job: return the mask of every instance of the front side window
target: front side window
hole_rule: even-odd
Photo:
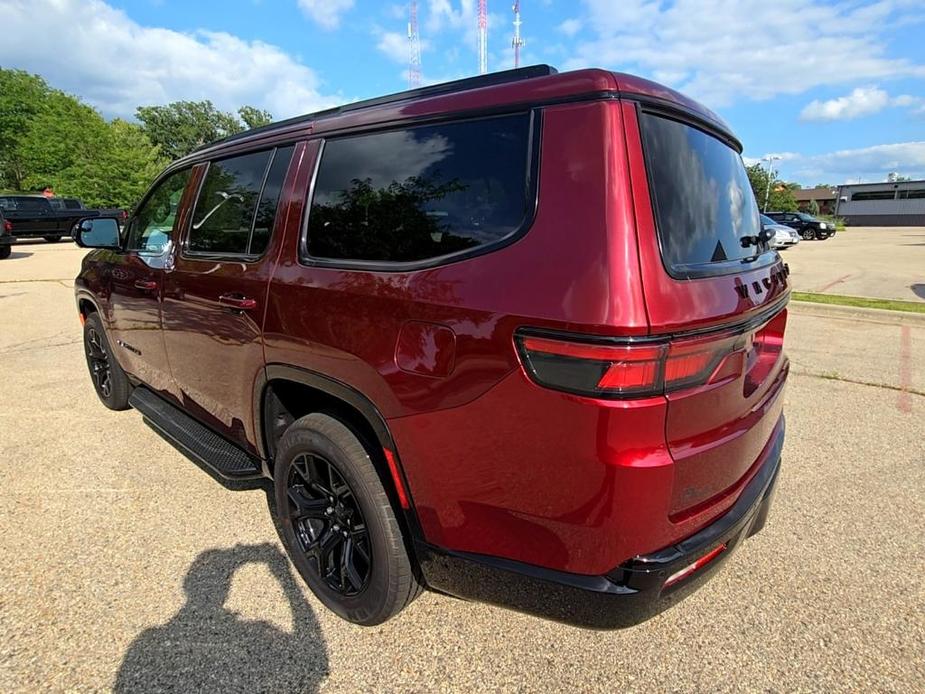
[[[255,212],[273,150],[268,150],[211,162],[197,202],[186,250],[193,253],[228,255],[247,255]]]
[[[719,139],[691,125],[650,113],[643,113],[641,117],[642,131],[663,258],[667,267],[675,276],[686,277],[736,270],[727,263],[753,258],[768,249],[750,244],[745,237],[755,238],[761,231],[758,207],[739,153]]]
[[[415,127],[409,129],[335,139],[325,143],[315,184],[308,225],[308,252],[313,258],[381,262],[412,262],[434,259],[495,243],[513,235],[523,226],[529,209],[527,197],[530,145],[530,114],[519,114],[473,121]]]
[[[158,183],[136,212],[130,223],[128,234],[127,250],[158,255],[166,251],[170,240],[174,237],[178,210],[182,196],[190,177],[190,169],[184,169],[171,174]]]

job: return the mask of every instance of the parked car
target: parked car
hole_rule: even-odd
[[[166,168],[133,212],[121,238],[115,218],[82,219],[77,242],[90,249],[74,285],[90,375],[101,402],[113,410],[135,407],[158,432],[187,455],[226,478],[272,478],[281,535],[297,569],[321,602],[348,621],[371,626],[396,615],[425,588],[589,627],[614,628],[642,622],[696,589],[766,520],[777,478],[784,434],[783,391],[790,364],[782,350],[790,291],[786,264],[768,247],[735,136],[715,114],[674,91],[640,78],[593,69],[560,74],[545,65],[431,86],[292,119],[207,145]]]
[[[12,232],[12,224],[4,218],[2,209],[0,209],[0,259],[5,259],[9,258],[12,252],[12,245],[13,241]]]
[[[801,238],[798,232],[792,228],[776,222],[772,219],[762,214],[761,219],[762,228],[772,234],[769,242],[772,248],[779,250],[783,250],[799,243]]]
[[[0,208],[12,226],[12,235],[17,238],[41,237],[50,242],[58,242],[62,237],[70,236],[71,229],[80,218],[100,215],[100,210],[55,208],[47,197],[36,195],[1,195],[0,200]]]
[[[809,214],[798,212],[794,213],[786,212],[766,212],[766,216],[778,223],[788,226],[796,230],[804,240],[823,240],[835,235],[836,229],[833,223],[819,220]]]
[[[48,199],[50,204],[54,210],[59,211],[87,210],[88,209],[80,198],[66,197],[54,197]],[[128,211],[122,208],[99,208],[92,211],[99,214],[99,216],[113,216],[119,218],[124,221],[128,216]]]

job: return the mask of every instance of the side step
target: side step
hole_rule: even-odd
[[[253,479],[261,476],[261,468],[259,460],[198,422],[181,410],[144,387],[136,387],[130,397],[129,404],[143,415],[144,421],[181,452],[195,461],[203,463],[222,477],[230,479]]]

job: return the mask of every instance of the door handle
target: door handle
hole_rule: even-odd
[[[146,290],[153,290],[157,289],[157,282],[150,280],[138,280],[133,284],[137,289]]]
[[[257,307],[257,303],[255,299],[244,297],[238,294],[232,294],[230,293],[219,296],[219,303],[224,306],[238,310],[252,310]]]

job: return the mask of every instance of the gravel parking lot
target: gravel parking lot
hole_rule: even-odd
[[[0,262],[0,354],[4,384],[0,392],[0,577],[0,691],[71,690],[381,691],[462,690],[680,691],[703,690],[921,690],[925,668],[925,325],[914,316],[852,313],[793,306],[786,341],[793,368],[787,395],[788,434],[781,483],[767,528],[744,545],[715,579],[680,606],[641,626],[622,632],[589,632],[482,605],[425,594],[397,619],[373,630],[354,627],[331,615],[308,593],[284,559],[261,489],[232,491],[220,485],[146,427],[137,412],[112,413],[97,403],[84,362],[71,286],[82,252],[71,245],[17,244],[13,258]],[[856,240],[850,231],[824,243],[804,243],[786,254],[799,284],[811,261],[821,265]],[[908,242],[925,243],[924,230]]]

